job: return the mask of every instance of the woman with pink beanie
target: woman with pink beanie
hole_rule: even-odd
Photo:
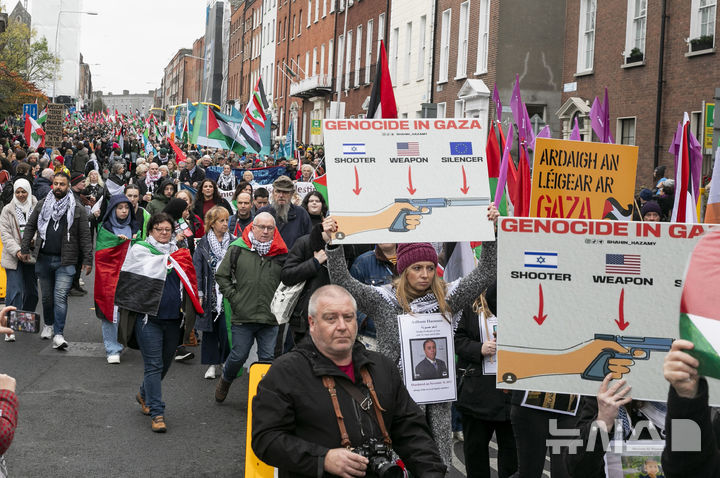
[[[455,325],[465,307],[472,304],[476,297],[496,280],[496,242],[485,242],[483,246],[480,261],[475,270],[462,279],[449,283],[444,282],[436,273],[438,261],[437,253],[430,243],[399,244],[397,248],[397,269],[399,277],[390,285],[380,287],[363,284],[352,277],[348,271],[342,247],[328,245],[326,249],[331,282],[347,289],[356,300],[358,308],[374,318],[376,326],[379,351],[399,364],[401,355],[397,317],[404,314],[441,313]],[[426,405],[426,415],[433,435],[447,466],[451,465],[452,449],[452,437],[450,403],[439,403]],[[323,236],[327,242],[337,229],[337,223],[331,216],[323,221]],[[488,220],[496,222],[499,214],[492,204],[488,211]]]

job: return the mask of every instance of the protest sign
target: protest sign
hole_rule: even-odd
[[[329,202],[332,206],[331,213],[336,219],[340,228],[333,239],[340,243],[359,243],[494,240],[493,226],[486,218],[490,195],[485,150],[486,133],[477,119],[385,119],[381,120],[324,120],[325,156]]]
[[[398,321],[402,353],[403,371],[405,385],[413,400],[417,403],[431,403],[457,400],[456,399],[454,347],[452,325],[440,314],[436,314],[398,315]]]
[[[303,200],[307,194],[316,190],[316,189],[312,182],[307,182],[299,181],[295,183],[295,188],[297,193]]]
[[[286,174],[286,168],[278,166],[276,167],[270,167],[253,169],[249,169],[253,174],[254,178],[254,182],[262,186],[270,184],[280,176]],[[218,179],[223,170],[223,166],[211,166],[206,169],[206,177],[215,181]],[[241,169],[235,169],[231,172],[235,174],[237,181],[241,181],[244,172],[249,170]]]
[[[631,220],[634,204],[634,192],[637,164],[638,148],[634,146],[559,140],[546,138],[537,138],[534,156],[530,217],[559,217],[563,218]]]
[[[678,317],[684,270],[691,252],[699,238],[713,226],[693,224],[524,218],[500,218],[498,241],[498,318],[498,388],[596,395],[604,377],[612,371],[631,385],[633,399],[664,401],[667,397],[668,384],[662,374],[663,360],[673,340],[679,336]],[[711,384],[711,399],[720,389],[716,382]]]
[[[47,106],[47,118],[44,125],[44,129],[46,134],[45,139],[45,143],[46,147],[55,149],[60,147],[62,143],[64,105],[60,104],[50,103]]]

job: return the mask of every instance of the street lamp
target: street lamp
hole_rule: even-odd
[[[99,14],[97,12],[83,11],[61,10],[58,13],[56,25],[55,50],[54,58],[57,59],[58,49],[59,25],[60,19],[61,14],[65,13],[84,14],[93,16],[97,16]],[[56,100],[56,90],[57,68],[57,63],[54,68],[53,83],[53,102],[57,101]]]

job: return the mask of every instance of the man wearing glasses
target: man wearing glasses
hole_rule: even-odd
[[[280,281],[281,270],[287,254],[288,249],[276,226],[275,218],[267,212],[260,212],[254,219],[251,227],[246,227],[242,236],[231,244],[216,273],[215,278],[221,293],[230,303],[232,312],[231,325],[232,349],[222,369],[222,374],[215,391],[215,398],[219,403],[225,400],[231,384],[240,371],[248,356],[253,343],[257,340],[257,352],[260,361],[272,361],[278,332],[277,320],[269,308]]]
[[[269,205],[262,208],[257,212],[268,212],[275,218],[279,232],[288,248],[291,249],[296,240],[300,237],[310,233],[312,225],[309,215],[302,207],[296,206],[290,202],[295,191],[295,185],[289,177],[285,176],[280,176],[274,182]]]

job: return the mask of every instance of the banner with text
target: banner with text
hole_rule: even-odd
[[[634,146],[619,145],[543,138],[537,138],[534,156],[530,217],[631,220],[634,207],[634,194],[638,152],[638,148]]]
[[[59,104],[49,103],[47,106],[47,117],[44,126],[44,130],[46,134],[45,139],[45,143],[46,147],[55,149],[60,147],[62,143],[63,130],[64,104]]]
[[[329,202],[332,206],[331,215],[338,220],[339,230],[333,240],[343,243],[478,241],[494,239],[493,225],[486,219],[490,196],[485,150],[486,133],[477,119],[367,119],[363,120],[324,120],[325,156]]]
[[[684,271],[693,248],[700,236],[714,226],[692,224],[522,218],[500,218],[498,241],[498,356],[497,387],[502,388],[597,395],[602,379],[610,372],[626,380],[631,387],[633,399],[663,401],[667,399],[668,384],[663,377],[663,360],[674,339],[679,336],[678,317]],[[711,381],[711,398],[720,399],[720,382]]]

